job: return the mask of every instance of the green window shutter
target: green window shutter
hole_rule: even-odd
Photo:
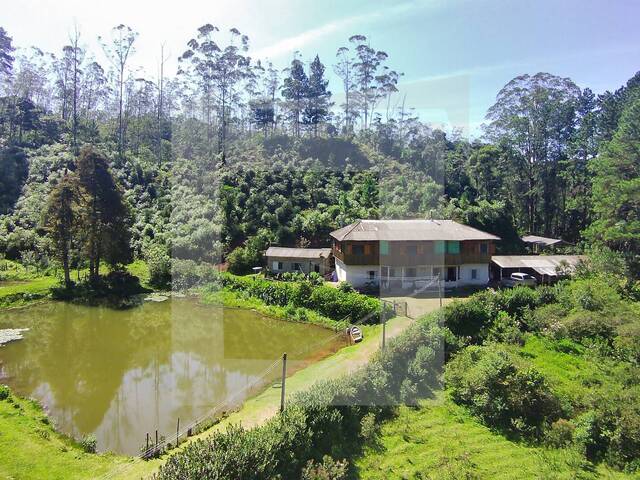
[[[438,241],[435,241],[435,253],[438,254],[444,254],[445,252],[445,241],[440,240],[436,240]]]
[[[385,240],[381,241],[380,242],[380,254],[383,255],[388,255],[389,253],[389,245],[388,241],[383,241]]]
[[[460,242],[458,241],[447,241],[447,253],[452,254],[459,254],[460,252]]]

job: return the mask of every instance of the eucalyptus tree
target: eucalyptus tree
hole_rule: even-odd
[[[245,54],[248,50],[249,41],[247,36],[242,34],[235,28],[229,29],[230,39],[228,45],[221,48],[214,39],[214,34],[220,30],[211,24],[206,24],[198,29],[198,36],[188,42],[188,48],[179,59],[182,64],[189,63],[191,72],[196,78],[203,98],[207,128],[208,145],[211,146],[211,132],[214,108],[218,111],[218,151],[222,156],[222,162],[225,163],[228,131],[228,123],[231,109],[239,102],[239,95],[237,89],[241,81],[250,75],[250,58]]]
[[[486,128],[487,137],[510,152],[511,175],[509,179],[513,186],[513,202],[521,208],[517,216],[520,228],[528,232],[552,235],[559,232],[560,209],[558,204],[561,176],[562,161],[566,159],[574,129],[576,107],[581,92],[572,80],[545,73],[539,73],[534,75],[522,75],[513,79],[499,91],[495,104],[488,110],[487,118],[490,122]]]
[[[118,93],[117,104],[118,102],[118,119],[117,136],[118,148],[120,159],[124,159],[124,149],[125,145],[123,112],[124,92],[126,77],[126,69],[128,61],[135,51],[134,44],[139,34],[125,24],[120,24],[112,29],[110,43],[105,43],[101,37],[98,37],[101,44],[106,55],[112,64],[116,71],[116,89]]]
[[[388,58],[388,54],[383,51],[378,51],[371,47],[370,43],[366,36],[362,35],[354,35],[348,40],[355,45],[355,60],[353,64],[355,72],[355,78],[358,88],[363,116],[363,128],[367,129],[369,124],[369,120],[372,116],[375,105],[383,93],[380,88],[379,81],[380,69]]]
[[[352,124],[355,114],[352,104],[352,93],[356,87],[355,70],[354,65],[355,61],[349,48],[343,46],[338,49],[336,54],[337,62],[334,66],[334,71],[341,80],[345,97],[345,101],[343,105],[344,111],[344,128],[346,133],[352,132]]]

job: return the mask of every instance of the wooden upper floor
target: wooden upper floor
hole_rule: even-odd
[[[332,249],[334,257],[347,265],[377,265],[400,266],[423,265],[443,265],[480,264],[489,263],[492,255],[496,252],[493,240],[437,241],[344,241],[334,240]]]

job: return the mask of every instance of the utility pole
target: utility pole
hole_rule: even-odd
[[[284,412],[285,402],[285,394],[286,376],[287,354],[288,353],[283,353],[283,357],[282,358],[283,362],[282,367],[281,393],[281,399],[280,412]]]
[[[383,322],[382,341],[382,349],[384,349],[386,344],[386,315],[383,311]]]

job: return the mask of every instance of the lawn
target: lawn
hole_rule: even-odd
[[[400,407],[397,417],[382,426],[379,443],[367,447],[363,455],[353,462],[359,479],[436,479],[440,480],[477,479],[589,479],[593,478],[618,479],[635,477],[612,471],[603,466],[594,467],[574,451],[529,446],[511,441],[482,425],[467,413],[465,409],[454,404],[442,395],[438,399],[423,401],[418,408]]]
[[[0,478],[13,479],[80,479],[95,478],[110,471],[119,466],[130,463],[129,459],[108,454],[100,455],[85,453],[77,443],[65,436],[58,434],[49,423],[47,417],[36,403],[29,400],[20,399],[12,395],[9,400],[0,400]]]

